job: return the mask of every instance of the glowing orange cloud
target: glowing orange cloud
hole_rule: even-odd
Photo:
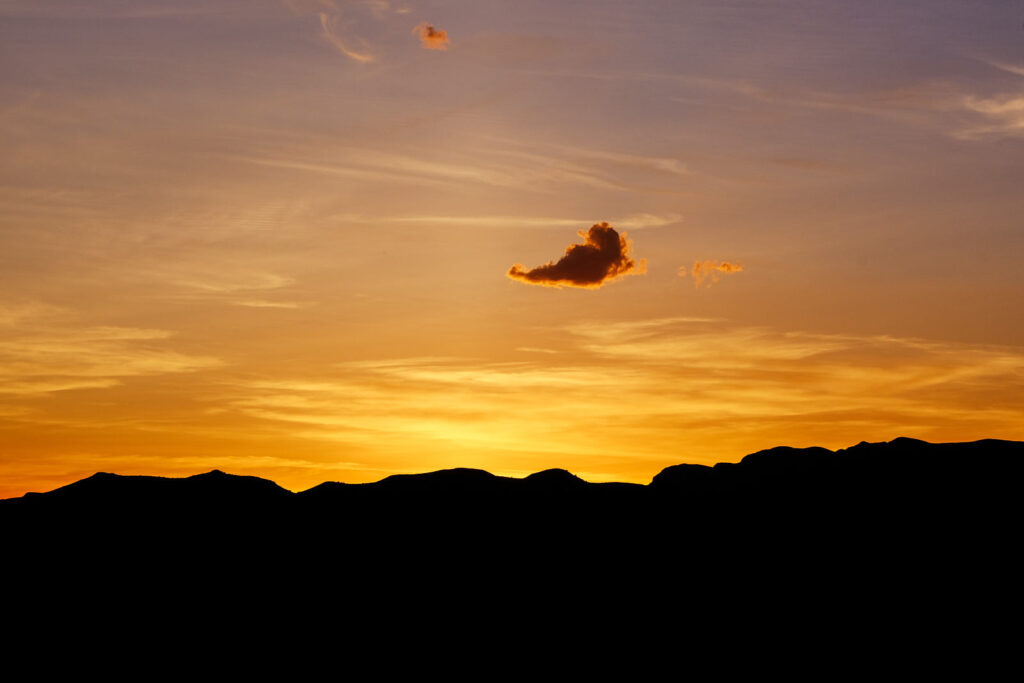
[[[691,273],[695,281],[695,287],[700,287],[704,281],[710,278],[709,286],[713,283],[717,283],[723,274],[729,274],[743,271],[743,266],[734,263],[707,260],[695,262],[693,267]],[[680,277],[685,277],[687,274],[685,267],[681,267],[678,272]]]
[[[596,288],[617,277],[632,272],[644,272],[645,261],[638,263],[628,256],[629,241],[606,222],[595,224],[587,231],[578,231],[579,235],[585,239],[584,243],[570,245],[561,260],[527,270],[518,262],[506,273],[510,278],[533,284],[557,287],[563,285],[587,288]]]
[[[426,22],[423,22],[415,27],[411,32],[418,35],[424,48],[438,50],[445,50],[449,48],[450,41],[445,30],[437,29],[432,25]]]

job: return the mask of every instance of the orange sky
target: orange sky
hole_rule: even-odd
[[[40,2],[0,0],[0,472],[0,497],[53,488],[96,472],[187,475],[215,468],[270,478],[291,489],[463,465],[515,476],[562,466],[589,480],[647,481],[667,464],[732,460],[773,445],[841,447],[903,435],[937,441],[1024,437],[1024,191],[1024,5],[1001,2],[575,2],[248,0]],[[628,252],[597,287],[513,279],[506,273],[556,263],[603,221],[625,236]]]

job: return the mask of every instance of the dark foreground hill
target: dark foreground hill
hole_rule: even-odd
[[[180,479],[99,474],[53,491],[0,501],[4,588],[12,624],[32,615],[43,630],[76,613],[76,633],[103,641],[112,623],[138,641],[202,633],[203,642],[249,641],[266,632],[360,644],[378,653],[396,638],[448,649],[466,641],[503,650],[530,638],[547,643],[604,643],[610,653],[627,641],[671,655],[696,632],[701,638],[752,635],[780,652],[841,649],[843,661],[906,644],[904,638],[958,642],[980,632],[993,648],[1009,647],[1008,631],[977,628],[1021,606],[1018,551],[1021,532],[1024,443],[990,440],[959,444],[931,444],[904,438],[840,450],[776,448],[749,455],[739,463],[669,466],[648,485],[586,482],[563,470],[546,470],[518,480],[467,468],[393,477],[369,484],[326,483],[296,494],[264,479],[213,472]]]
[[[212,545],[214,550],[238,542],[388,547],[401,546],[454,552],[498,546],[561,552],[574,544],[600,544],[607,548],[669,546],[679,542],[713,542],[728,538],[759,544],[767,533],[783,541],[813,536],[826,543],[837,534],[874,536],[878,541],[904,543],[961,533],[985,537],[1020,522],[1024,443],[992,440],[937,445],[902,437],[888,443],[864,443],[835,452],[820,448],[775,448],[746,456],[741,462],[708,466],[685,464],[666,468],[648,485],[585,482],[567,471],[552,469],[517,480],[471,469],[455,469],[415,475],[397,475],[369,484],[326,483],[296,494],[264,479],[213,472],[180,479],[100,473],[53,491],[0,501],[0,519],[10,534],[40,538],[145,546],[154,538],[179,538],[188,543]]]

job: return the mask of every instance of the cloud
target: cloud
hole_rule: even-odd
[[[365,46],[367,42],[355,32],[366,25],[367,20],[371,18],[377,22],[384,22],[392,15],[405,15],[413,10],[408,6],[393,7],[391,0],[280,0],[293,14],[301,16],[316,15],[319,19],[322,37],[343,55],[360,63],[376,62],[377,57],[364,48],[356,49],[352,47],[353,42]]]
[[[579,231],[579,235],[585,239],[584,243],[570,245],[561,260],[527,270],[518,262],[507,273],[508,277],[532,284],[558,287],[562,285],[587,288],[598,288],[606,282],[631,272],[644,273],[645,261],[641,260],[639,264],[628,256],[629,241],[606,222],[595,224],[587,231]]]
[[[1019,65],[1021,66],[999,62],[987,62],[989,65],[1006,72],[1024,76],[1024,65]]]
[[[303,308],[309,304],[305,302],[285,301],[253,300],[242,300],[231,302],[235,305],[254,308],[270,308],[293,309]]]
[[[391,216],[352,214],[336,214],[339,220],[358,223],[403,223],[447,225],[460,225],[477,227],[512,228],[534,227],[539,228],[570,227],[587,222],[585,218],[567,218],[550,216],[527,217],[511,215],[421,215]],[[683,220],[682,215],[677,213],[657,214],[642,213],[622,218],[615,223],[626,224],[631,229],[638,229],[676,224]]]
[[[987,117],[989,124],[972,128],[960,133],[960,137],[973,138],[987,135],[1008,136],[1024,135],[1024,95],[1006,95],[992,98],[982,98],[968,97],[963,100],[963,105],[967,110]]]
[[[735,325],[726,321],[678,317],[615,322],[606,318],[557,328],[570,333],[551,348],[561,353],[537,353],[504,362],[454,357],[383,358],[323,366],[315,376],[280,376],[255,380],[237,376],[224,380],[220,405],[290,440],[307,439],[342,444],[356,461],[406,463],[409,468],[456,466],[453,453],[469,452],[502,473],[519,466],[540,469],[555,464],[600,472],[594,479],[642,481],[683,454],[690,463],[736,459],[769,443],[820,443],[832,448],[904,434],[931,440],[970,440],[972,433],[1018,439],[1024,411],[1024,348],[957,344],[909,338],[826,334]]]
[[[360,63],[366,63],[374,61],[374,57],[367,53],[362,53],[357,51],[346,45],[339,35],[336,26],[336,17],[332,17],[322,11],[319,15],[323,36],[340,52],[344,55]]]
[[[743,271],[743,267],[739,264],[709,260],[695,262],[693,267],[690,273],[693,277],[695,281],[695,287],[700,287],[706,280],[710,279],[708,286],[719,281],[724,274],[729,274]],[[681,267],[678,272],[680,277],[686,277],[687,272],[685,267]]]
[[[447,50],[450,44],[450,41],[445,30],[437,29],[432,25],[426,22],[423,22],[412,29],[412,33],[417,34],[421,41],[422,46],[426,49],[443,50]]]
[[[450,150],[442,159],[435,152],[419,149],[405,150],[362,147],[343,143],[328,136],[316,136],[305,142],[298,142],[293,138],[268,139],[262,150],[224,154],[224,159],[289,171],[298,171],[346,178],[365,183],[393,182],[426,185],[474,183],[498,187],[535,189],[545,193],[554,193],[563,185],[591,187],[604,190],[653,192],[660,195],[686,194],[678,185],[669,188],[637,186],[628,182],[630,176],[620,175],[617,165],[597,162],[577,163],[557,154],[541,153],[489,136],[473,136],[477,141],[470,153]],[[677,222],[683,218],[679,213],[623,215],[617,223],[627,230]],[[587,224],[587,216],[573,224]]]
[[[58,309],[43,306],[17,308],[0,306],[0,312],[13,310],[14,314],[0,320],[0,398],[15,396],[25,397],[46,395],[66,390],[107,388],[119,385],[122,378],[199,371],[223,366],[223,361],[216,357],[188,354],[160,347],[173,336],[172,331],[129,327],[86,326]]]
[[[262,290],[272,290],[288,287],[296,282],[293,278],[272,273],[248,272],[212,272],[198,273],[187,279],[179,279],[174,282],[180,286],[215,294]]]
[[[623,218],[620,222],[626,225],[632,229],[637,229],[649,227],[659,227],[667,225],[677,224],[683,220],[683,215],[676,213],[658,214],[642,213]]]

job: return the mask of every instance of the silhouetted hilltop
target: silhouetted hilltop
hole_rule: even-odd
[[[268,480],[214,471],[181,479],[101,473],[49,492],[0,501],[0,518],[8,528],[45,529],[50,533],[70,533],[77,528],[140,537],[156,529],[199,537],[222,533],[294,540],[306,536],[343,535],[346,540],[364,542],[384,536],[458,543],[502,533],[526,540],[559,537],[621,542],[645,538],[657,541],[683,527],[691,539],[726,532],[754,536],[763,529],[875,529],[877,533],[909,519],[925,520],[920,534],[963,527],[967,520],[1006,520],[1020,515],[1024,443],[992,440],[938,445],[902,437],[886,443],[864,443],[834,452],[821,448],[773,448],[748,455],[739,462],[710,466],[683,464],[666,468],[648,485],[587,482],[564,470],[552,469],[519,478],[497,476],[482,470],[460,468],[420,474],[394,475],[370,484],[326,483],[295,494]]]
[[[50,492],[0,501],[0,522],[14,535],[26,539],[53,538],[76,544],[85,539],[112,547],[158,545],[168,538],[215,553],[268,544],[308,546],[321,552],[394,553],[399,548],[423,554],[475,552],[494,555],[537,552],[571,554],[603,548],[615,553],[649,552],[678,554],[681,548],[713,548],[720,553],[727,538],[729,553],[761,547],[771,538],[775,547],[804,548],[811,538],[822,548],[840,538],[894,547],[907,541],[938,544],[956,536],[972,544],[995,538],[1020,521],[1024,443],[992,440],[938,445],[904,438],[883,443],[864,443],[834,452],[823,448],[773,448],[748,455],[739,462],[710,466],[683,464],[666,468],[648,485],[587,482],[560,468],[520,478],[497,476],[483,470],[460,468],[420,474],[395,475],[365,485],[328,482],[295,494],[268,480],[214,471],[181,479],[100,473]]]
[[[627,506],[642,502],[661,510],[726,499],[742,508],[750,507],[750,495],[762,506],[765,496],[795,500],[886,495],[904,501],[947,497],[951,504],[969,495],[990,498],[991,494],[1018,490],[1024,470],[1024,442],[992,440],[937,444],[899,437],[891,442],[863,443],[834,452],[820,447],[804,448],[778,447],[750,454],[737,463],[720,463],[713,466],[682,464],[668,467],[654,477],[650,485],[587,482],[563,469],[550,469],[520,478],[497,476],[479,469],[459,468],[419,474],[393,475],[374,483],[354,484],[327,482],[295,494],[268,480],[215,471],[183,478],[124,476],[103,472],[46,493],[30,493],[20,498],[0,500],[0,513],[11,520],[58,510],[79,515],[111,509],[153,513],[163,510],[210,512],[217,509],[251,512],[270,508],[292,512],[341,505],[415,505],[419,514],[471,504],[491,509],[539,504]]]
[[[899,490],[909,498],[926,492],[926,484],[959,489],[966,481],[999,489],[1018,486],[1024,469],[1024,442],[985,440],[973,442],[935,444],[902,437],[889,442],[873,443],[862,442],[852,447],[834,452],[820,447],[803,448],[777,447],[750,454],[737,463],[721,463],[711,466],[685,464],[668,467],[653,478],[651,487],[664,494],[704,496],[708,494],[768,492],[813,495],[824,491],[834,495],[837,491],[866,493]]]
[[[216,506],[229,505],[262,505],[292,497],[292,493],[271,481],[251,476],[229,475],[217,469],[209,472],[182,478],[172,478],[153,476],[125,476],[103,472],[46,493],[27,493],[24,499],[32,501],[44,501],[48,505],[84,507],[99,505],[129,505],[153,508],[165,505]]]
[[[524,480],[547,488],[551,490],[561,490],[586,485],[585,481],[564,469],[554,468],[528,475]]]
[[[105,586],[104,599],[122,605],[166,586],[185,596],[201,595],[205,605],[217,605],[227,589],[241,606],[274,585],[283,600],[268,610],[287,621],[296,590],[309,607],[331,594],[341,616],[356,608],[387,623],[393,610],[408,610],[410,595],[429,596],[429,613],[450,623],[459,610],[488,609],[492,622],[522,602],[521,622],[550,618],[568,605],[598,625],[605,619],[683,619],[698,606],[707,614],[729,614],[722,609],[754,609],[767,595],[774,603],[764,614],[784,614],[796,604],[837,614],[866,605],[915,605],[921,614],[950,609],[949,587],[970,584],[972,593],[960,592],[952,608],[963,609],[980,593],[992,604],[1005,599],[1014,574],[1023,498],[1024,443],[990,440],[959,444],[932,444],[907,438],[838,450],[781,447],[753,453],[737,463],[675,465],[660,472],[649,485],[588,482],[558,468],[517,479],[465,468],[387,478],[366,484],[325,483],[295,494],[263,479],[214,472],[178,479],[100,473],[53,491],[0,501],[0,521],[7,561],[29,585],[48,575],[53,586],[73,577],[88,592],[93,584]]]

